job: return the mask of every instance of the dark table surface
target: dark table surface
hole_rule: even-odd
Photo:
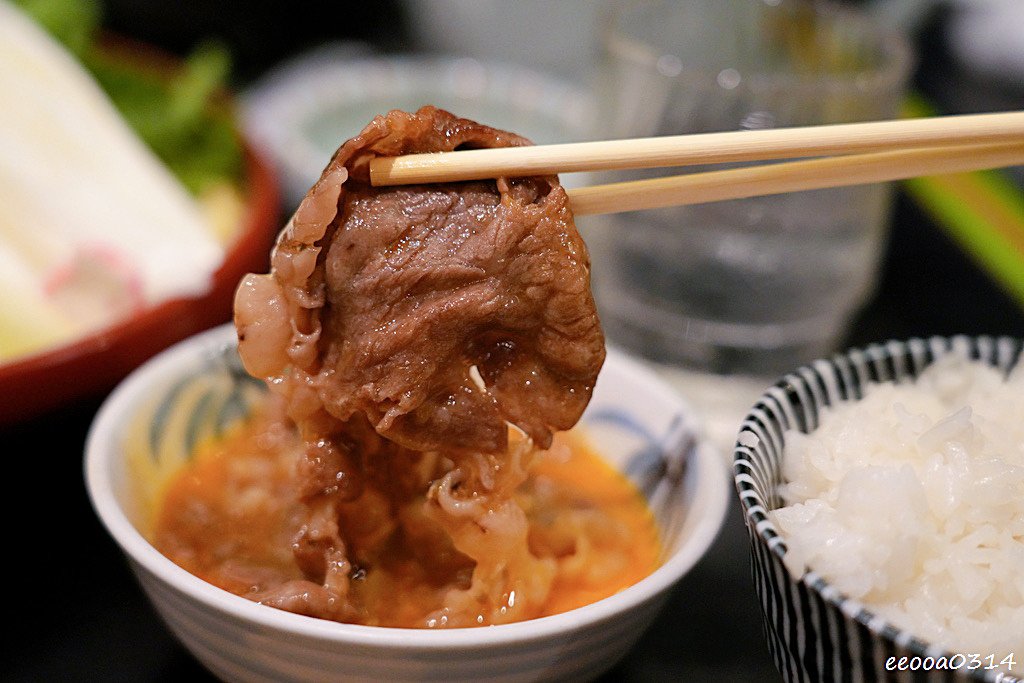
[[[8,577],[4,594],[6,622],[12,627],[5,641],[0,678],[11,681],[200,681],[212,678],[168,633],[147,603],[118,550],[93,513],[85,493],[81,466],[83,439],[102,398],[98,396],[22,424],[0,428],[0,450],[8,464],[5,496]],[[746,534],[737,505],[732,505],[722,532],[708,554],[673,591],[666,609],[632,652],[606,676],[608,681],[778,681],[765,645],[749,567]],[[979,333],[1024,336],[1024,313],[904,195],[896,201],[892,233],[877,293],[852,328],[847,345],[934,334]],[[932,91],[953,87],[941,61],[933,61],[941,74]],[[113,2],[115,27],[119,8],[128,4]]]

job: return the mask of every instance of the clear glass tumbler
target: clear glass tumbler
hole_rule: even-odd
[[[610,340],[654,361],[721,374],[774,375],[832,351],[846,331],[852,316],[871,294],[886,234],[891,188],[883,184],[797,193],[616,215],[592,239],[595,290]],[[609,4],[597,90],[603,138],[623,138],[889,119],[895,117],[905,89],[913,56],[904,37],[849,9],[826,4],[771,0],[637,0]],[[680,169],[617,174],[615,181],[677,173]]]

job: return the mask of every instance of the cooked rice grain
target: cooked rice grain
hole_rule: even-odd
[[[906,631],[952,651],[995,655],[996,663],[1011,653],[1024,654],[1024,368],[1019,367],[1006,378],[994,368],[952,354],[934,363],[912,384],[870,385],[862,401],[845,403],[824,411],[818,429],[811,434],[786,433],[782,494],[787,506],[773,512],[774,520],[787,538],[786,564],[796,576],[810,566],[840,590]]]

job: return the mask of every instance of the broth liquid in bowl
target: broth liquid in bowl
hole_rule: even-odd
[[[269,408],[221,436],[199,445],[189,463],[168,482],[156,512],[153,544],[174,562],[205,581],[243,597],[317,617],[375,626],[428,627],[483,625],[541,617],[573,609],[611,595],[645,577],[658,566],[661,550],[658,529],[642,496],[627,478],[607,465],[579,433],[559,433],[551,449],[534,453],[528,476],[512,496],[526,516],[525,546],[514,564],[493,569],[500,573],[518,573],[511,582],[518,589],[504,593],[499,610],[477,609],[471,597],[475,562],[455,548],[444,528],[431,514],[426,485],[413,480],[433,477],[436,465],[421,457],[413,468],[408,461],[381,463],[381,472],[369,474],[361,495],[343,508],[340,518],[349,566],[340,578],[348,581],[348,607],[343,609],[321,586],[324,578],[315,567],[304,567],[294,545],[308,522],[295,477],[301,444],[295,432]],[[480,529],[470,543],[516,542],[517,534],[502,538],[502,530]],[[466,594],[466,600],[452,600],[453,594]],[[495,586],[509,585],[506,575]]]

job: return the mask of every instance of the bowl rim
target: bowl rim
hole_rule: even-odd
[[[900,381],[914,379],[941,356],[956,352],[966,353],[969,358],[997,367],[1001,364],[1011,367],[1024,362],[1024,339],[1007,335],[955,334],[892,340],[851,347],[830,357],[813,361],[783,375],[763,392],[744,417],[739,427],[733,450],[733,484],[748,532],[757,543],[780,561],[787,579],[794,583],[803,583],[826,603],[884,640],[905,649],[912,655],[923,657],[952,657],[955,653],[920,637],[884,618],[860,601],[847,596],[813,569],[806,567],[802,576],[795,576],[783,560],[787,552],[786,537],[767,514],[773,510],[757,493],[750,479],[752,445],[744,444],[743,435],[752,431],[748,426],[759,420],[760,406],[770,401],[775,402],[774,391],[793,393],[795,385],[809,385],[821,366],[842,371],[842,365],[862,365],[848,388],[860,401],[862,386],[882,384],[898,377]],[[794,416],[805,423],[781,429],[779,447],[784,448],[786,431],[795,428],[805,430],[808,415]],[[793,402],[800,406],[808,399],[818,401],[818,389],[813,387]],[[893,363],[893,358],[898,355],[910,356],[913,362],[906,365]],[[993,677],[999,670],[985,671],[985,680],[997,680]]]
[[[158,552],[138,531],[117,502],[108,461],[117,454],[119,426],[155,383],[174,377],[195,360],[235,342],[234,326],[226,324],[181,341],[146,362],[127,377],[103,403],[86,437],[84,467],[87,492],[96,514],[128,559],[146,570],[166,585],[209,608],[234,618],[290,635],[320,639],[339,644],[392,647],[408,651],[437,651],[453,647],[482,648],[547,639],[591,626],[643,605],[666,591],[703,558],[723,526],[730,498],[726,467],[705,438],[699,438],[688,475],[698,482],[688,503],[696,519],[687,537],[660,567],[639,582],[607,598],[567,612],[514,623],[478,628],[470,627],[434,630],[344,624],[270,608],[215,587],[189,573]],[[609,349],[608,360],[641,377],[660,401],[674,404],[692,426],[698,424],[685,400],[662,382],[653,372],[615,349]]]

